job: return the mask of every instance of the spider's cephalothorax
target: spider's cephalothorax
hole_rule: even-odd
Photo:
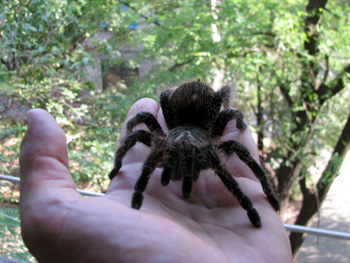
[[[141,174],[136,184],[132,200],[132,207],[137,209],[141,207],[145,190],[151,174],[156,167],[162,167],[161,182],[165,187],[172,180],[182,180],[182,192],[183,198],[189,198],[192,190],[192,184],[198,179],[200,171],[206,169],[212,169],[219,177],[227,188],[237,199],[241,206],[245,209],[252,224],[257,227],[261,226],[260,216],[254,207],[252,202],[242,191],[238,183],[221,161],[220,154],[230,155],[234,153],[249,166],[261,183],[263,190],[272,206],[278,211],[280,204],[273,191],[272,187],[264,170],[255,160],[243,145],[233,140],[218,143],[217,139],[221,137],[229,121],[236,119],[236,125],[238,129],[245,129],[246,125],[243,120],[243,115],[240,111],[228,108],[230,92],[230,88],[226,86],[216,92],[212,88],[199,81],[184,83],[174,90],[167,90],[160,95],[160,103],[169,133],[165,134],[155,117],[150,112],[140,112],[127,123],[128,134],[121,144],[115,155],[114,167],[109,176],[111,180],[118,172],[122,165],[122,159],[128,150],[138,142],[142,143],[151,148],[151,152],[144,163]],[[150,131],[139,130],[133,131],[134,127],[141,123],[146,124]]]

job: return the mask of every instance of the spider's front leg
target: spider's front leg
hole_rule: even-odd
[[[145,190],[150,178],[151,173],[154,171],[157,166],[162,164],[164,161],[164,151],[165,141],[161,140],[160,140],[155,143],[154,148],[153,150],[147,158],[143,165],[141,174],[135,185],[134,189],[135,191],[133,195],[131,204],[132,208],[137,209],[138,209],[142,206],[143,198],[143,193]]]
[[[121,142],[121,146],[119,148],[116,152],[114,162],[114,167],[108,176],[112,180],[115,175],[117,174],[120,169],[122,165],[122,159],[130,148],[134,146],[136,142],[140,142],[144,144],[149,147],[151,146],[152,142],[154,142],[155,138],[152,134],[146,131],[142,130],[138,130],[134,132],[133,132],[126,136],[124,140]]]
[[[221,137],[229,121],[236,119],[236,127],[239,129],[244,129],[248,127],[244,121],[244,116],[242,112],[238,110],[230,109],[225,109],[219,113],[217,118],[212,126],[212,128],[211,133],[212,137]]]
[[[230,86],[225,86],[220,89],[220,90],[215,93],[215,97],[219,105],[219,106],[223,105],[224,109],[228,109],[230,101],[230,95],[232,90]]]
[[[257,163],[248,150],[245,146],[233,140],[223,142],[219,145],[218,149],[224,152],[225,154],[230,155],[235,152],[239,158],[249,166],[261,183],[263,190],[267,197],[270,203],[275,209],[276,211],[280,209],[280,203],[278,199],[274,193],[273,188],[269,180],[267,175],[262,167]]]
[[[180,179],[179,175],[181,175],[181,169],[179,172],[179,165],[180,157],[178,151],[175,147],[172,148],[167,150],[165,154],[164,168],[162,173],[161,176],[161,185],[166,186],[170,183],[171,179],[177,180]]]
[[[164,165],[163,163],[164,169],[161,176],[161,182],[163,186],[168,185],[171,179],[178,180],[183,179],[182,184],[182,194],[184,199],[189,198],[191,194],[193,182],[197,180],[199,176],[200,170],[200,165],[197,164],[199,149],[194,146],[186,143],[181,146],[176,147],[176,146],[171,149],[166,151]]]
[[[210,147],[206,149],[206,157],[208,161],[207,165],[210,167],[203,167],[206,168],[212,168],[222,181],[227,188],[237,199],[240,204],[247,212],[248,217],[251,223],[257,228],[261,227],[261,220],[259,215],[257,211],[253,206],[252,202],[243,192],[237,182],[227,169],[223,165],[217,152],[214,147]]]
[[[184,148],[184,157],[182,169],[183,176],[182,189],[183,198],[187,199],[191,197],[190,196],[192,189],[193,182],[197,180],[199,176],[200,170],[197,164],[196,163],[197,159],[196,157],[196,153],[199,154],[199,149],[194,146],[190,144],[186,144]]]
[[[165,136],[165,135],[159,123],[155,117],[149,112],[140,112],[127,122],[127,132],[128,134],[132,132],[133,128],[137,125],[143,123],[148,127],[151,132],[163,137]]]

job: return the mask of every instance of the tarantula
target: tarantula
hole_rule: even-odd
[[[160,103],[169,133],[165,134],[155,117],[150,112],[140,112],[127,123],[127,130],[128,134],[121,144],[115,155],[114,166],[109,175],[110,180],[117,174],[122,165],[122,160],[128,150],[139,142],[151,148],[151,152],[144,163],[141,174],[134,188],[135,191],[132,198],[131,206],[137,210],[141,207],[143,200],[143,195],[152,172],[158,167],[162,167],[161,180],[162,185],[167,186],[171,180],[182,180],[182,194],[185,199],[190,197],[193,183],[198,179],[201,170],[212,169],[219,177],[228,190],[235,196],[240,204],[246,211],[251,223],[256,227],[261,227],[260,217],[252,202],[242,191],[238,183],[221,161],[220,154],[230,155],[234,153],[249,166],[261,183],[263,190],[272,206],[277,210],[281,207],[264,170],[254,159],[244,145],[234,140],[217,143],[222,135],[227,124],[231,120],[236,119],[236,125],[238,129],[245,129],[246,125],[244,121],[242,112],[228,108],[230,93],[230,89],[227,85],[217,92],[199,80],[180,85],[177,89],[164,91],[160,96]],[[133,131],[134,127],[143,122],[151,131],[139,130]]]

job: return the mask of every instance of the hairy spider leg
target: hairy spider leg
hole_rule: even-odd
[[[133,132],[126,136],[124,140],[121,142],[121,146],[119,148],[116,152],[114,162],[114,167],[108,176],[112,180],[115,175],[117,174],[120,169],[122,165],[122,159],[125,155],[128,150],[136,144],[136,142],[140,142],[144,144],[149,147],[150,147],[152,143],[155,140],[154,135],[146,131],[142,130],[138,130],[134,132]]]
[[[183,171],[182,170],[183,174],[182,191],[183,197],[185,199],[191,198],[190,197],[192,190],[193,181],[195,181],[198,179],[200,171],[197,166],[196,163],[196,147],[190,144],[186,143],[184,147],[184,159],[183,161],[184,163],[182,167]]]
[[[155,117],[154,115],[153,115],[149,112],[140,112],[127,122],[127,132],[128,134],[132,132],[133,128],[137,125],[143,123],[148,127],[151,132],[163,137],[165,137],[165,135],[159,123]]]
[[[244,121],[243,122],[244,118],[243,114],[241,111],[232,109],[225,109],[219,113],[213,125],[212,124],[211,136],[215,138],[216,137],[221,137],[226,127],[228,122],[234,119],[236,119],[236,127],[239,129],[244,129],[248,127]]]
[[[223,165],[221,161],[219,156],[214,148],[210,147],[211,148],[207,148],[206,155],[209,162],[206,164],[210,166],[208,168],[212,168],[222,181],[226,187],[237,199],[243,209],[247,211],[247,215],[251,223],[257,228],[261,227],[261,220],[259,215],[257,211],[253,206],[252,201],[244,194],[239,185],[235,179]]]
[[[224,109],[227,109],[229,106],[230,99],[231,87],[227,86],[225,86],[220,89],[220,90],[215,93],[215,98],[217,98],[220,103],[220,106],[223,105]]]
[[[244,145],[232,140],[228,141],[225,141],[218,146],[219,150],[222,150],[225,154],[230,155],[235,152],[239,158],[249,166],[261,183],[263,190],[267,197],[270,203],[276,210],[280,210],[280,203],[278,199],[274,193],[273,188],[264,169],[259,165],[251,155]]]
[[[143,199],[143,194],[142,194],[145,190],[148,183],[151,175],[155,168],[163,162],[164,150],[165,141],[161,140],[155,144],[155,145],[154,149],[147,158],[143,165],[142,172],[138,180],[135,185],[134,189],[135,191],[133,195],[131,204],[132,208],[136,209],[140,209],[142,205]]]
[[[175,126],[172,116],[171,109],[169,104],[169,100],[171,93],[168,89],[167,91],[162,92],[160,96],[160,103],[165,121],[167,126],[169,129],[173,129]]]
[[[164,186],[168,185],[170,182],[170,181],[172,178],[176,180],[177,179],[176,173],[178,172],[179,162],[179,155],[176,150],[177,149],[171,149],[165,152],[166,157],[164,163],[164,167],[163,171],[161,175],[161,184]]]

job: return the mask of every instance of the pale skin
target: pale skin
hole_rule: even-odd
[[[279,262],[284,263],[293,262],[287,234],[279,216],[267,200],[259,183],[249,168],[234,155],[226,160],[227,167],[236,178],[243,190],[252,200],[261,218],[262,228],[254,228],[243,209],[226,189],[216,174],[209,170],[202,172],[198,181],[194,183],[191,198],[185,201],[181,198],[181,182],[171,182],[166,188],[160,184],[161,169],[155,170],[145,191],[143,204],[140,210],[133,209],[130,204],[134,185],[141,172],[142,165],[150,149],[139,143],[129,151],[123,160],[123,165],[117,176],[113,179],[106,195],[102,197],[81,197],[70,175],[65,134],[57,124],[53,117],[43,110],[35,109],[27,114],[28,130],[22,142],[20,159],[21,173],[21,221],[23,238],[31,253],[41,262],[140,262],[144,263],[171,262],[235,262],[239,263],[258,262]],[[234,120],[227,127],[223,140],[234,139],[244,144],[257,160],[257,150],[249,129],[237,130]],[[156,117],[165,131],[166,127],[161,110],[156,102],[150,99],[141,99],[133,105],[128,114],[127,121],[141,111],[149,111]],[[148,129],[143,125],[139,125],[136,129]],[[126,137],[125,127],[120,138]]]

